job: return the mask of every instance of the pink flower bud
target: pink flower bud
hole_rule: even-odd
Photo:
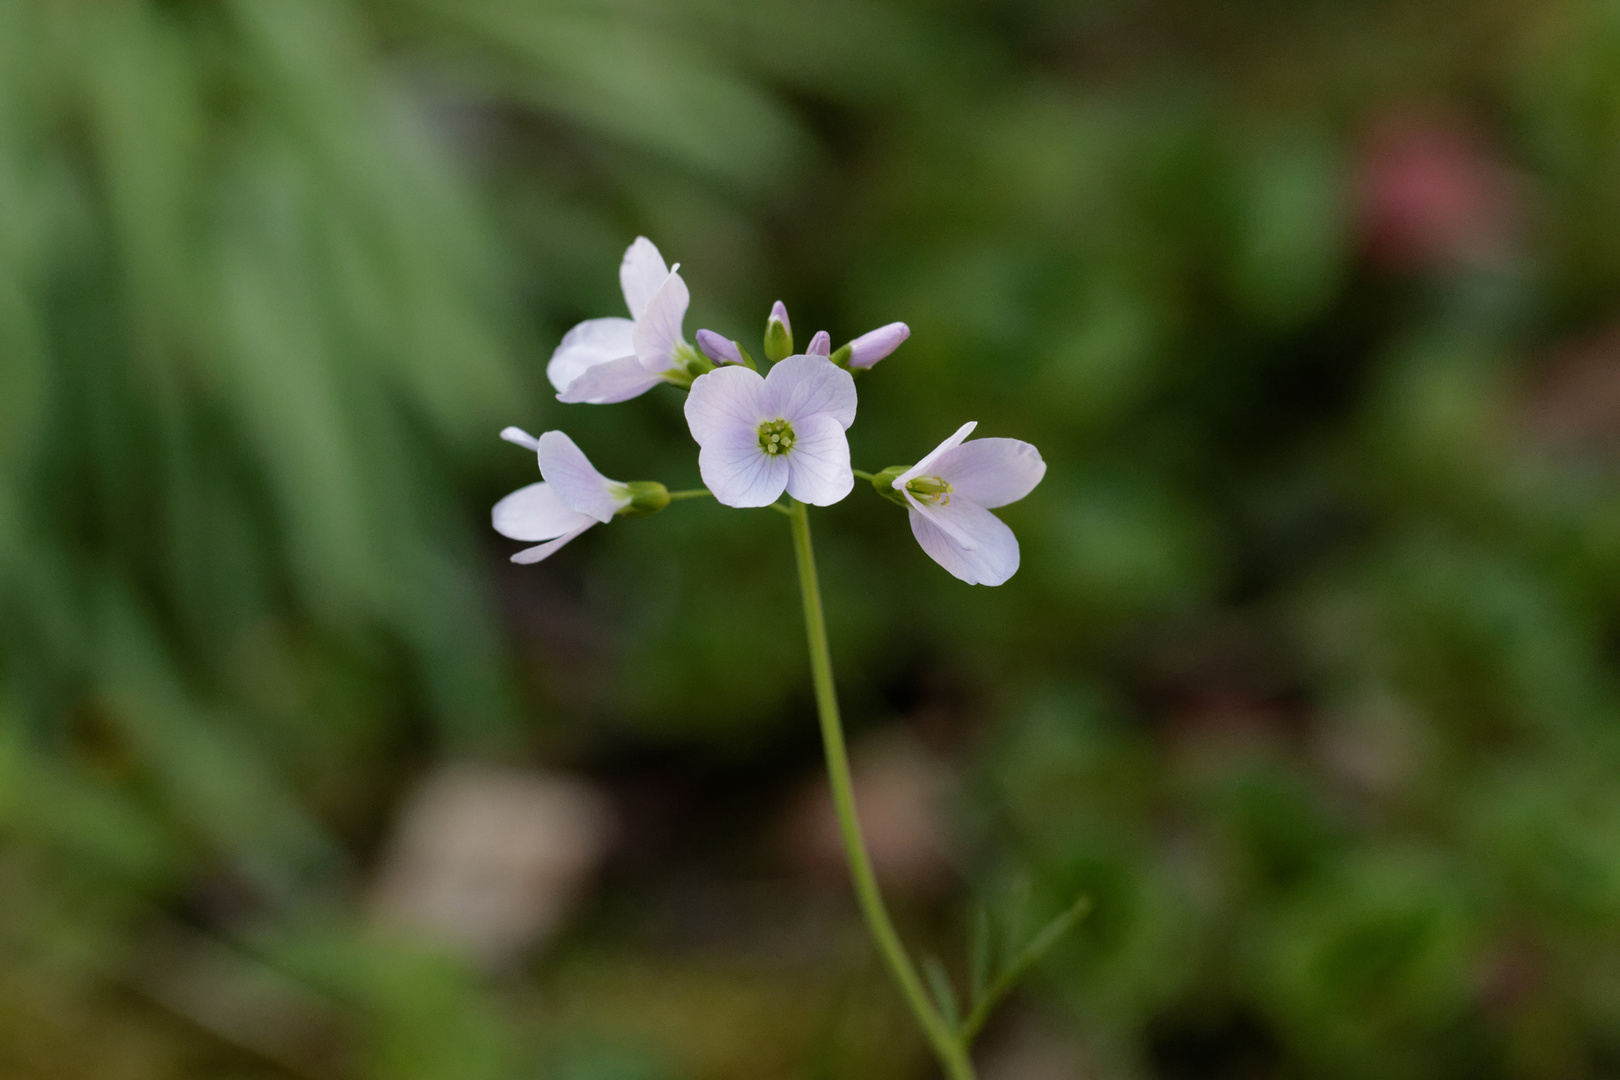
[[[735,342],[707,329],[699,329],[696,333],[697,344],[704,354],[717,364],[744,364],[740,350]]]
[[[894,322],[868,332],[850,342],[850,366],[854,368],[869,368],[891,353],[910,336],[909,326],[902,322]]]

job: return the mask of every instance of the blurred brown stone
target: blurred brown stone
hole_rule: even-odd
[[[1525,395],[1521,413],[1524,432],[1534,444],[1556,453],[1592,456],[1613,456],[1620,448],[1620,325],[1613,325],[1598,334],[1555,352],[1543,366],[1539,377]]]
[[[947,806],[951,783],[947,768],[909,736],[899,733],[886,733],[859,743],[852,751],[851,762],[857,808],[874,869],[884,887],[898,895],[920,896],[934,894],[949,883],[951,839]],[[783,829],[788,860],[803,874],[827,880],[848,880],[847,861],[829,788],[824,773],[808,783],[789,808]]]
[[[458,764],[441,768],[419,784],[402,806],[370,899],[376,925],[448,945],[488,968],[506,965],[553,933],[583,892],[606,852],[612,824],[608,803],[589,784],[573,778],[517,769]]]
[[[1019,1016],[1006,1026],[1005,1032],[988,1045],[983,1053],[979,1071],[984,1080],[1096,1080],[1101,1075],[1091,1067],[1083,1050],[1073,1038],[1062,1035],[1052,1028],[1027,1016]]]

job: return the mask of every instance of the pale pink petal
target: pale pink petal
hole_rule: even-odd
[[[530,564],[540,562],[554,553],[596,523],[588,520],[586,524],[564,535],[534,547],[523,549],[510,557],[513,563]]]
[[[698,377],[692,384],[684,409],[692,436],[701,446],[713,439],[738,430],[745,430],[756,443],[759,423],[777,417],[764,377],[749,368],[728,365]]]
[[[915,538],[926,553],[949,572],[969,584],[1000,585],[1010,578],[1019,567],[1020,555],[1018,543],[1010,528],[987,510],[965,500],[953,500],[949,504],[920,508],[913,506],[910,512],[910,521]],[[965,547],[956,537],[969,536],[975,544],[972,548]]]
[[[789,466],[786,492],[801,502],[824,506],[839,502],[853,489],[854,478],[850,462],[850,450],[844,428],[835,417],[825,414],[813,414],[794,422],[795,444],[786,456]]]
[[[773,320],[781,323],[791,337],[791,325],[786,307],[782,301],[778,300],[774,303],[768,318],[768,323]]]
[[[845,430],[853,423],[856,414],[857,396],[853,378],[847,370],[839,367],[824,357],[801,354],[788,357],[773,366],[766,377],[766,384],[775,405],[774,414],[796,424],[800,418],[821,414],[833,416]]]
[[[868,332],[850,342],[851,353],[849,363],[851,367],[868,369],[892,352],[910,336],[909,326],[902,322],[894,322]]]
[[[632,338],[633,323],[627,319],[614,317],[589,320],[576,325],[563,338],[547,365],[547,377],[558,391],[563,391],[589,368],[636,354]]]
[[[543,476],[561,501],[572,510],[585,514],[599,522],[608,522],[621,509],[629,504],[630,496],[624,484],[607,478],[592,466],[587,457],[567,435],[560,431],[547,431],[540,436],[537,447],[539,466]]]
[[[621,288],[632,319],[639,319],[653,296],[669,276],[670,271],[656,246],[645,237],[638,237],[625,252],[620,269]]]
[[[552,539],[595,523],[593,519],[566,506],[549,484],[542,482],[526,486],[500,500],[492,510],[492,523],[497,532],[511,539],[532,542]]]
[[[649,300],[643,313],[636,319],[633,332],[634,351],[649,371],[662,372],[675,365],[675,349],[683,343],[682,326],[690,298],[687,286],[678,273],[670,273]]]
[[[817,331],[806,349],[806,355],[817,355],[830,358],[831,350],[831,342],[830,335],[825,331]]]
[[[733,426],[701,444],[699,459],[700,475],[719,503],[734,507],[761,507],[775,502],[786,488],[789,477],[789,466],[786,455],[768,455],[759,447],[757,429]]]
[[[649,371],[636,356],[629,356],[624,358],[590,368],[576,379],[558,396],[558,400],[565,403],[609,404],[624,401],[636,397],[664,381],[661,374]]]
[[[947,451],[961,444],[976,427],[976,421],[970,421],[965,424],[910,469],[895,478],[891,486],[896,490],[902,490],[907,482],[918,476],[935,475],[931,467],[938,458]]]
[[[931,475],[938,475],[952,486],[953,498],[960,497],[987,508],[996,508],[1019,500],[1029,494],[1045,475],[1046,465],[1036,448],[1031,443],[1007,438],[986,438],[964,443],[937,456],[931,465]]]

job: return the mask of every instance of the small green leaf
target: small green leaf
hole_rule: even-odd
[[[953,1032],[961,1030],[962,1025],[961,1014],[956,994],[949,976],[942,963],[937,957],[931,955],[924,958],[923,964],[924,972],[941,1014]]]
[[[1082,895],[1067,909],[1049,922],[1019,951],[1010,964],[997,975],[983,996],[976,999],[970,1014],[959,1030],[964,1043],[970,1043],[983,1027],[995,1007],[1018,983],[1079,921],[1091,909],[1090,897]]]
[[[974,921],[973,939],[970,957],[970,1007],[976,1007],[982,999],[988,987],[995,962],[993,934],[988,909],[981,904],[977,909]]]

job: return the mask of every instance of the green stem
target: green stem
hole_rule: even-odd
[[[875,479],[874,474],[857,469],[852,469],[853,474],[858,478],[870,482]]]
[[[851,772],[838,707],[826,627],[815,564],[806,504],[793,499],[789,511],[807,634],[814,687],[832,796],[857,898],[868,929],[901,992],[940,1061],[949,1080],[977,1080],[964,1043],[935,1009],[896,931],[881,894],[862,835],[856,809]]]
[[[696,498],[708,497],[712,497],[712,492],[705,488],[693,489],[674,491],[669,492],[668,496],[671,501]]]

